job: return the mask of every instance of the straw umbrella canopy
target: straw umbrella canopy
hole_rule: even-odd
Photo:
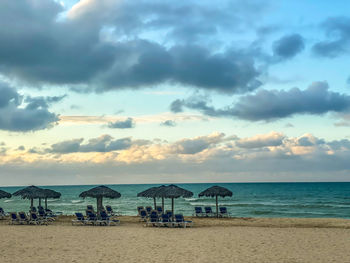
[[[156,204],[157,192],[163,188],[164,187],[166,187],[163,184],[162,186],[156,187],[152,187],[141,192],[137,194],[137,197],[153,198],[154,204],[154,209],[156,209]],[[162,198],[162,209],[164,212],[164,198]]]
[[[122,195],[118,192],[108,187],[101,185],[102,186],[95,187],[87,191],[82,192],[79,196],[80,197],[84,198],[89,197],[96,198],[97,200],[97,209],[99,213],[102,209],[103,205],[103,198],[109,198],[114,199],[122,197],[120,196]]]
[[[204,196],[211,197],[215,197],[216,199],[216,214],[218,218],[218,196],[223,197],[229,196],[230,197],[232,196],[232,192],[226,188],[218,186],[213,186],[201,192],[198,196],[200,197]]]
[[[184,197],[186,198],[194,196],[193,195],[193,193],[187,190],[182,188],[175,185],[169,185],[163,187],[156,192],[156,197],[165,198],[171,198],[172,202],[172,219],[174,219],[174,200],[175,198]]]
[[[0,190],[0,199],[3,198],[11,198],[12,195],[11,194],[6,192],[2,190]]]
[[[59,199],[61,197],[61,193],[58,192],[50,189],[44,189],[45,193],[45,209],[47,209],[47,200],[48,198],[53,199]]]
[[[45,198],[45,190],[43,189],[32,185],[23,189],[19,190],[12,194],[15,196],[21,196],[23,200],[24,199],[30,199],[31,201],[31,209],[33,206],[33,199],[38,199]]]

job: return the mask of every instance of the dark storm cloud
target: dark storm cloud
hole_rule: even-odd
[[[132,141],[130,138],[115,139],[109,135],[103,135],[96,138],[90,139],[87,143],[83,144],[84,139],[82,138],[78,139],[74,139],[61,142],[51,145],[51,148],[47,149],[46,152],[53,153],[58,153],[63,154],[81,152],[107,152],[126,149],[130,148],[133,142]]]
[[[25,132],[44,129],[52,127],[58,120],[58,116],[48,110],[49,103],[53,102],[57,99],[52,99],[53,97],[44,98],[40,97],[36,98],[23,98],[15,89],[3,82],[0,82],[0,129],[3,130]]]
[[[278,59],[284,60],[285,59],[289,59],[295,56],[299,53],[304,49],[304,41],[302,37],[298,34],[291,34],[293,35],[288,35],[281,38],[273,43],[273,50],[274,56]]]
[[[216,109],[208,104],[208,100],[204,97],[192,97],[188,99],[175,101],[175,109],[179,111],[184,107],[201,111],[203,114],[216,117],[235,117],[241,119],[252,121],[271,121],[292,116],[296,114],[310,114],[317,115],[324,114],[328,112],[346,112],[350,110],[350,96],[347,95],[329,91],[327,82],[315,82],[305,90],[301,90],[297,88],[290,89],[289,91],[277,90],[260,90],[253,95],[248,95],[240,97],[239,101],[233,105],[220,109]],[[173,109],[174,101],[170,108]]]
[[[108,127],[110,128],[117,129],[122,129],[133,128],[135,127],[135,123],[133,119],[131,118],[127,118],[126,120],[122,121],[117,121],[108,123]]]
[[[25,98],[25,103],[27,103],[26,109],[44,108],[48,108],[50,104],[59,102],[64,99],[67,95],[63,95],[61,96],[57,96],[39,97],[31,97],[29,96]]]
[[[68,19],[57,19],[64,8],[54,1],[47,1],[39,6],[35,0],[21,1],[4,0],[0,2],[0,24],[7,27],[0,27],[0,72],[10,77],[32,84],[51,84],[55,85],[70,84],[75,91],[88,92],[95,89],[100,92],[107,90],[127,88],[140,88],[167,82],[228,93],[252,91],[261,85],[259,78],[262,72],[255,67],[255,58],[250,52],[244,52],[238,48],[219,52],[206,47],[200,36],[215,36],[215,32],[222,30],[227,31],[248,23],[248,18],[264,9],[260,1],[252,1],[248,4],[236,3],[227,3],[222,6],[205,5],[197,2],[183,3],[164,3],[160,1],[123,2],[105,1],[90,1],[68,13]],[[165,33],[169,44],[164,46],[147,39],[141,39],[139,35],[153,30]],[[103,37],[106,32],[115,32],[116,42],[105,41]],[[229,12],[233,8],[240,12]]]
[[[326,34],[327,38],[326,40],[316,43],[313,47],[313,51],[316,55],[326,57],[333,58],[338,56],[344,53],[349,52],[350,48],[350,18],[346,17],[333,17],[325,21],[322,25],[322,27]]]

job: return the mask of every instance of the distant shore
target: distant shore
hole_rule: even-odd
[[[62,216],[50,226],[10,226],[6,220],[0,221],[1,240],[0,244],[0,262],[130,262],[347,262],[350,257],[348,246],[350,231],[350,220],[343,219],[277,218],[192,218],[195,227],[183,229],[148,227],[144,227],[137,217],[129,216],[120,217],[121,225],[108,227],[92,226],[71,226],[72,216]]]

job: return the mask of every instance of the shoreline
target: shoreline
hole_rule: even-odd
[[[186,220],[190,220],[194,222],[194,228],[219,227],[257,227],[280,228],[331,228],[350,229],[350,219],[332,218],[263,218],[241,217],[220,218],[196,217],[185,217]],[[131,225],[139,225],[143,227],[144,223],[140,221],[138,216],[119,216],[118,218],[121,222],[119,227]],[[75,219],[75,216],[61,215],[58,219],[48,226],[54,225],[59,226],[68,226],[72,225],[70,220]],[[8,225],[10,219],[8,218],[4,220],[0,220],[0,226]]]

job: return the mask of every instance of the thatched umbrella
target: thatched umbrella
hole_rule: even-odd
[[[187,190],[182,188],[175,185],[168,185],[170,186],[165,186],[160,189],[156,192],[156,197],[165,198],[171,198],[172,202],[172,218],[174,221],[174,200],[175,198],[184,197],[186,198],[194,196],[193,195],[193,193]]]
[[[201,192],[198,196],[200,197],[204,196],[211,197],[215,197],[216,199],[216,214],[218,218],[218,196],[223,197],[229,196],[230,197],[232,196],[232,192],[226,188],[218,186],[213,186]]]
[[[11,194],[6,192],[2,190],[0,190],[0,199],[3,198],[11,198],[12,195]]]
[[[45,198],[45,190],[41,188],[34,186],[30,186],[23,189],[19,190],[12,194],[15,196],[20,196],[24,199],[30,199],[31,201],[31,209],[33,206],[33,199],[38,199]]]
[[[166,187],[163,184],[162,186],[156,187],[152,187],[144,191],[137,194],[137,197],[140,197],[153,198],[154,202],[154,209],[156,209],[156,204],[157,192],[163,188],[164,187]],[[164,199],[162,196],[162,209],[164,212]]]
[[[91,189],[83,192],[78,196],[84,198],[89,197],[96,198],[97,200],[97,210],[100,212],[102,210],[103,204],[103,198],[111,198],[113,199],[122,197],[120,196],[122,195],[118,192],[108,187],[102,185]]]
[[[47,209],[47,199],[49,198],[53,199],[57,199],[61,197],[61,193],[58,192],[50,189],[44,189],[45,193],[45,209]]]

